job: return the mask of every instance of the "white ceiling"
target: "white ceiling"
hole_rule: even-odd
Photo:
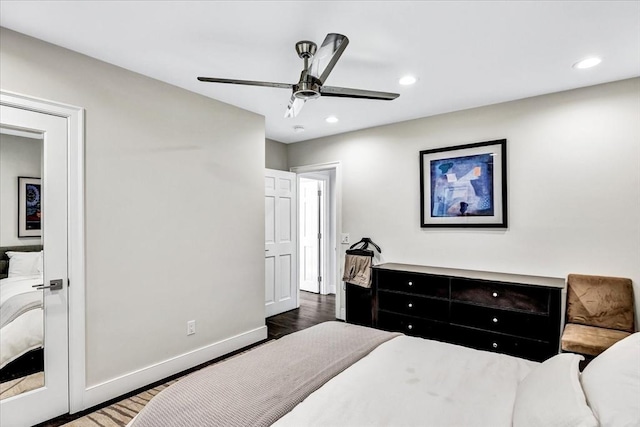
[[[289,143],[386,124],[627,78],[640,75],[640,1],[617,2],[613,1],[452,2],[325,2],[303,1],[258,2],[102,1],[0,1],[0,25],[265,116],[267,138]],[[320,44],[329,31],[348,35],[350,43],[325,84],[330,85],[401,93],[395,101],[381,101],[329,98],[308,101],[299,116],[291,120],[283,118],[291,93],[283,89],[204,83],[196,81],[196,76],[203,76],[296,83],[303,65],[293,47],[298,40],[308,39]],[[573,70],[572,63],[592,55],[602,56],[603,64],[588,70]],[[399,86],[398,78],[411,73],[420,79],[411,87]],[[332,114],[341,121],[330,125],[323,120]],[[293,125],[304,125],[306,132],[293,133]]]

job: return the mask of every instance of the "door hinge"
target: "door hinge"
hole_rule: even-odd
[[[322,234],[320,233],[318,233],[318,238],[319,240],[322,239]]]
[[[322,282],[322,276],[318,276],[318,282]]]
[[[318,190],[318,196],[321,196],[322,195],[322,191],[320,190]]]

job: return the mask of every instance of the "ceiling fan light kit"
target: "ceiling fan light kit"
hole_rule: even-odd
[[[339,87],[323,86],[326,80],[349,43],[349,39],[345,36],[337,33],[330,33],[326,37],[319,49],[314,42],[304,40],[296,43],[295,48],[298,55],[305,62],[298,83],[292,84],[207,77],[198,77],[198,81],[217,83],[236,84],[291,89],[292,93],[289,104],[285,113],[285,118],[296,117],[300,112],[304,104],[308,100],[316,99],[322,96],[380,100],[392,100],[398,97],[398,93],[383,92]]]

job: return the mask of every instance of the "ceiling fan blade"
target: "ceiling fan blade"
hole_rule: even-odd
[[[321,85],[324,83],[349,43],[349,39],[344,35],[333,33],[329,33],[326,37],[321,46],[313,57],[310,67],[309,73],[320,81]]]
[[[292,96],[290,100],[289,104],[284,116],[286,118],[292,118],[297,116],[306,102],[306,100]]]
[[[321,96],[356,98],[378,100],[392,100],[397,98],[400,94],[392,93],[357,89],[326,86],[322,86],[320,90]]]
[[[206,77],[197,77],[198,80],[204,82],[222,83],[233,84],[245,85],[258,86],[278,88],[288,89],[292,89],[293,85],[292,84],[278,83],[258,81],[245,80],[231,79],[218,78]]]

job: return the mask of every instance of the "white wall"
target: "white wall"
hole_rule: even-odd
[[[266,139],[265,142],[265,147],[266,151],[265,156],[265,160],[266,168],[279,170],[288,171],[287,154],[287,145],[283,143],[274,140]]]
[[[0,73],[2,89],[86,108],[86,366],[87,386],[99,385],[233,337],[264,327],[264,189],[265,141],[263,117],[11,31],[1,29]],[[193,319],[197,320],[197,334],[186,336],[186,322]]]
[[[5,134],[0,134],[0,246],[13,246],[36,245],[41,243],[41,237],[18,237],[18,177],[41,177],[42,140],[28,138]]]
[[[432,117],[295,144],[288,145],[289,166],[296,166],[336,161],[343,162],[343,233],[349,233],[354,241],[363,236],[369,236],[383,248],[382,261],[559,277],[575,273],[629,277],[634,281],[637,315],[640,302],[640,78],[623,81]],[[508,186],[509,226],[508,230],[420,229],[419,180],[419,150],[501,139],[508,139]]]

